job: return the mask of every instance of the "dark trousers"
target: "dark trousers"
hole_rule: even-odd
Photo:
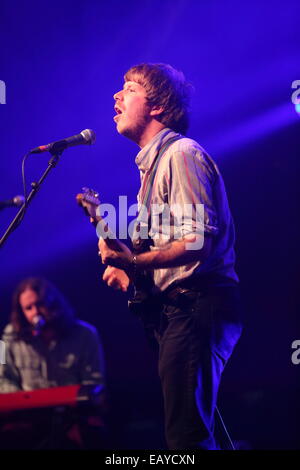
[[[156,335],[159,345],[159,371],[164,399],[165,415],[165,431],[167,444],[170,449],[218,449],[213,435],[214,425],[214,416],[218,391],[222,372],[241,334],[240,307],[238,287],[234,286],[215,286],[196,290],[176,289],[164,303],[160,324],[156,330]]]

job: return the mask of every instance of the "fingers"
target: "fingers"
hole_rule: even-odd
[[[111,274],[111,269],[110,267],[105,270],[105,271],[102,278],[106,283],[109,287],[112,287],[116,289],[122,288],[121,287],[120,283],[117,277],[112,273]]]
[[[127,287],[117,279],[113,279],[115,280],[111,280],[106,284],[110,287],[111,287],[116,290],[120,290],[124,292],[128,291],[127,290]]]
[[[104,239],[100,237],[98,243],[98,247],[101,252],[108,248],[107,245],[107,244]]]
[[[128,286],[129,282],[126,282],[126,278],[124,279],[123,280],[124,274],[122,277],[122,273],[117,269],[111,266],[108,266],[105,270],[102,277],[103,280],[108,286],[113,288],[117,290],[121,290],[126,293]]]
[[[102,264],[112,264],[115,255],[114,251],[109,248],[105,242],[105,241],[100,238],[98,244],[99,251],[98,252],[99,257],[101,258]],[[111,263],[109,262],[110,260],[111,262]]]
[[[107,282],[109,279],[110,273],[110,269],[112,268],[108,267],[107,267],[104,272],[102,277],[103,281]]]
[[[98,251],[98,255],[103,265],[104,264],[108,264],[107,259],[108,261],[109,256],[108,255],[108,251],[104,249]]]
[[[112,278],[107,281],[107,285],[110,287],[111,287],[116,290],[120,290],[124,292],[128,291],[127,290],[127,287],[117,278]]]

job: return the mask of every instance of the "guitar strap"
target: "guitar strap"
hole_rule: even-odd
[[[176,141],[184,137],[182,136],[176,136],[171,138],[162,146],[155,159],[152,165],[152,169],[142,187],[141,202],[142,207],[146,207],[148,214],[148,228],[150,225],[150,217],[151,213],[150,209],[153,186],[154,181],[159,164],[162,157],[170,146]],[[146,271],[142,271],[137,274],[134,284],[135,285],[134,296],[131,302],[131,309],[134,310],[134,305],[135,303],[138,311],[138,305],[145,301],[149,301],[148,297],[153,287],[154,287],[151,275]],[[137,254],[148,251],[153,243],[149,236],[149,228],[148,230],[148,235],[147,239],[136,238],[132,240],[133,248],[133,252]],[[146,307],[143,304],[143,309]]]
[[[176,136],[169,139],[162,147],[155,158],[153,163],[151,172],[146,180],[143,185],[143,189],[141,197],[141,204],[147,208],[149,214],[150,208],[150,203],[152,194],[153,186],[154,181],[159,164],[162,157],[167,150],[175,141],[180,140],[184,136]]]

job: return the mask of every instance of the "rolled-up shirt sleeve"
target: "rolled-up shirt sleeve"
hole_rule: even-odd
[[[189,146],[182,150],[177,150],[173,152],[169,162],[169,173],[168,178],[170,182],[169,189],[169,199],[170,209],[174,216],[176,229],[179,230],[182,237],[188,234],[193,233],[204,236],[206,234],[217,235],[219,230],[217,213],[214,203],[213,189],[215,176],[214,172],[214,168],[204,154],[198,149]]]

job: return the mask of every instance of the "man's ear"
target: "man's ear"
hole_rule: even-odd
[[[154,116],[158,116],[158,115],[162,114],[162,113],[164,110],[165,109],[161,106],[156,106],[152,107],[152,108],[150,112],[150,115],[154,117]]]

